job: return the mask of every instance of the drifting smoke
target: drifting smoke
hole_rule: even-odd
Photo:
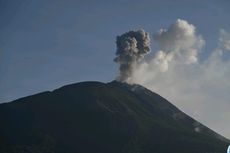
[[[204,43],[204,41],[202,37],[196,35],[196,29],[192,24],[188,24],[188,22],[184,20],[178,19],[177,21],[170,26],[168,30],[164,29],[161,29],[154,37],[155,41],[159,44],[161,50],[157,52],[155,58],[155,63],[159,65],[160,70],[163,72],[167,71],[170,63],[176,60],[182,63],[186,64],[190,64],[195,63],[198,61],[198,57],[197,57],[199,50],[203,47]]]
[[[220,32],[219,44],[220,48],[224,49],[225,50],[230,51],[230,34],[228,33],[223,29],[221,29]]]
[[[230,110],[229,112],[230,105],[229,101],[230,97],[229,91],[230,87],[230,68],[230,33],[222,29],[219,34],[219,42],[217,42],[217,47],[211,51],[205,53],[206,57],[204,57],[200,61],[200,53],[204,51],[202,49],[205,44],[205,42],[201,35],[197,34],[196,27],[184,20],[178,19],[167,29],[162,29],[153,35],[154,40],[159,47],[159,50],[153,52],[153,59],[143,59],[134,66],[128,76],[130,82],[140,84],[165,97],[174,104],[188,114],[218,132],[229,138],[230,138],[229,124],[230,122]],[[194,130],[198,132],[202,129],[194,124]],[[124,37],[120,41],[125,39]]]
[[[149,34],[147,33],[143,30],[140,30],[136,31],[130,31],[120,36],[117,36],[116,43],[117,45],[116,58],[113,60],[121,66],[119,67],[120,73],[117,79],[118,81],[125,82],[130,82],[130,77],[132,77],[133,73],[137,63],[140,62],[141,59],[143,59],[144,55],[148,53],[150,50],[150,41]]]

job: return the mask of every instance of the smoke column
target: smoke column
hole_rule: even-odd
[[[148,58],[143,58],[150,50],[150,41],[149,34],[143,30],[126,32],[122,35],[117,37],[117,49],[115,61],[120,65],[120,72],[117,78],[119,82],[134,83],[142,85],[166,98],[186,113],[230,139],[230,133],[229,128],[230,118],[229,120],[230,113],[229,109],[230,105],[229,101],[230,97],[229,91],[230,87],[230,68],[230,33],[224,29],[220,29],[218,42],[216,47],[206,51],[203,47],[206,45],[205,39],[197,32],[196,27],[185,20],[178,19],[166,28],[162,28],[153,35],[153,40],[158,49],[152,52],[152,55]],[[203,129],[196,123],[194,123],[194,131],[199,132]],[[201,59],[201,53],[204,55]]]
[[[229,92],[230,86],[230,33],[225,29],[219,29],[219,39],[210,51],[205,49],[205,45],[209,45],[205,40],[202,35],[199,34],[196,27],[192,24],[185,20],[178,19],[166,28],[161,29],[153,35],[155,44],[159,48],[151,53],[154,55],[144,59],[136,65],[135,70],[132,75],[131,79],[133,83],[140,84],[168,99],[171,102],[189,115],[193,117],[219,133],[229,138],[230,138],[230,129],[229,131],[230,123],[230,110],[229,112],[230,104],[229,102],[230,96]],[[194,123],[194,129],[197,133],[203,128]]]
[[[137,63],[141,61],[145,55],[149,52],[150,52],[150,38],[148,33],[141,29],[142,30],[134,31],[130,31],[119,36],[117,36],[116,41],[117,49],[116,54],[116,58],[113,60],[120,65],[119,68],[119,75],[116,80],[122,82],[132,83],[131,78]]]

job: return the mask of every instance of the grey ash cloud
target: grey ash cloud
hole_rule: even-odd
[[[117,80],[123,82],[142,85],[153,91],[158,93],[172,102],[178,107],[188,114],[224,136],[230,138],[229,125],[229,118],[230,114],[229,109],[230,105],[229,101],[230,95],[229,96],[230,83],[229,79],[230,73],[230,33],[224,29],[220,29],[218,42],[216,47],[211,50],[206,50],[204,49],[206,42],[202,35],[198,33],[196,26],[183,19],[177,19],[167,28],[163,28],[152,34],[154,43],[158,48],[152,51],[152,55],[147,58],[146,54],[150,52],[150,41],[149,34],[143,30],[131,31],[117,37],[117,49],[115,61],[119,64],[120,71]],[[194,130],[198,132],[203,129],[199,126],[194,126]],[[206,53],[205,57],[201,58],[201,54]],[[180,117],[175,114],[175,118]]]
[[[136,66],[137,63],[141,61],[142,58],[143,60],[144,55],[150,52],[150,38],[148,33],[147,33],[142,29],[135,31],[130,31],[123,34],[119,36],[117,36],[116,41],[117,49],[116,53],[116,57],[114,60],[115,62],[119,64],[119,70],[120,70],[119,74],[117,78],[117,81],[124,82],[129,82],[130,84],[130,77],[132,77],[132,75]]]

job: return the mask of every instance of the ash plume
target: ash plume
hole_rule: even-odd
[[[117,77],[117,81],[130,83],[131,80],[129,79],[131,78],[137,63],[141,61],[142,58],[143,60],[144,55],[150,52],[150,38],[148,33],[146,33],[143,29],[136,31],[130,31],[119,36],[117,36],[116,41],[117,49],[116,54],[116,58],[113,60],[120,65],[119,68],[119,76]]]
[[[142,85],[170,100],[175,105],[191,116],[199,120],[206,125],[230,139],[229,122],[230,124],[230,110],[229,112],[230,105],[229,101],[230,97],[229,91],[230,87],[230,78],[229,80],[230,72],[230,33],[225,29],[220,29],[219,34],[219,39],[217,39],[216,45],[209,49],[203,49],[204,45],[208,45],[202,35],[198,33],[196,26],[185,20],[178,19],[166,28],[161,29],[153,35],[154,37],[155,45],[158,46],[157,50],[153,51],[153,56],[142,60],[136,67],[131,79],[133,83]],[[194,130],[199,133],[202,129],[200,126],[194,125]]]

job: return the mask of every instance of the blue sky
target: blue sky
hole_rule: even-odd
[[[207,52],[216,46],[217,42],[219,29],[223,28],[230,31],[230,21],[228,17],[230,13],[230,2],[226,0],[205,0],[201,1],[195,0],[178,0],[172,1],[161,0],[157,1],[153,0],[119,0],[115,1],[105,0],[90,1],[88,0],[38,0],[25,0],[21,1],[15,0],[0,0],[0,81],[0,102],[10,101],[28,95],[47,90],[52,90],[58,87],[71,83],[90,80],[95,80],[107,82],[113,80],[117,73],[117,66],[113,61],[115,50],[116,50],[115,41],[116,36],[130,30],[143,28],[148,32],[152,34],[162,27],[166,28],[178,18],[184,19],[195,25],[198,31],[205,39],[207,43],[205,49]],[[152,48],[157,47],[152,42]]]
[[[170,65],[169,71],[165,73],[157,73],[154,67],[148,67],[154,71],[146,70],[144,74],[140,73],[139,81],[148,78],[141,84],[160,94],[189,115],[200,121],[209,127],[230,139],[229,122],[229,106],[230,72],[229,68],[230,64],[230,56],[228,51],[224,51],[222,56],[218,55],[218,51],[214,51],[218,46],[220,29],[224,29],[224,34],[226,38],[226,42],[230,43],[230,22],[229,18],[230,12],[230,0],[224,0],[128,0],[100,0],[94,1],[82,0],[0,0],[0,103],[7,102],[26,96],[40,92],[49,90],[53,90],[64,85],[84,81],[93,80],[107,82],[114,80],[118,72],[118,66],[113,61],[115,56],[116,46],[115,42],[116,36],[128,31],[142,28],[149,33],[153,41],[153,34],[161,28],[167,28],[179,18],[185,20],[196,27],[197,34],[201,34],[206,43],[199,56],[199,63],[194,66],[188,66],[174,67]],[[159,48],[156,42],[151,41],[152,52],[147,58],[151,59]]]

